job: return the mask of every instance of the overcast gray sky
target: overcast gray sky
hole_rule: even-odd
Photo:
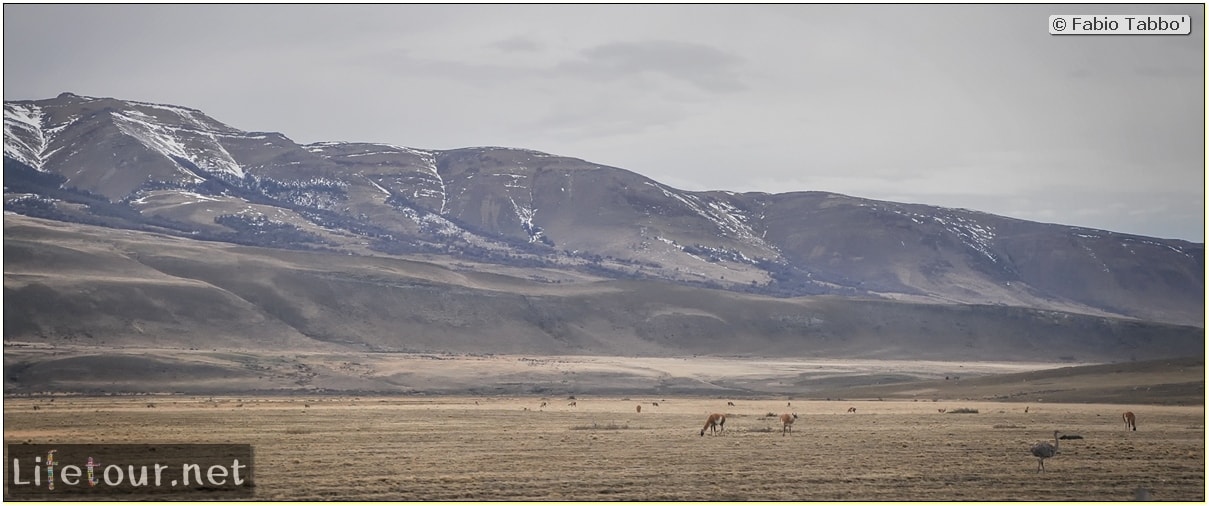
[[[299,143],[335,140],[381,142],[434,150],[487,145],[528,148],[625,168],[681,189],[779,192],[818,190],[884,200],[968,208],[1024,219],[1203,242],[1205,217],[1205,52],[1203,4],[1177,5],[418,5],[4,5],[4,100],[48,99],[62,92],[190,106],[242,131],[279,131]],[[1189,36],[1051,36],[1046,25],[1050,14],[1188,14],[1194,19]]]

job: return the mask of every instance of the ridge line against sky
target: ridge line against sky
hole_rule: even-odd
[[[1029,220],[1204,242],[1205,223],[1205,73],[1204,4],[1126,5],[829,4],[696,5],[431,5],[382,4],[340,5],[25,5],[4,6],[4,100],[44,100],[63,92],[191,107],[242,131],[278,131],[300,143],[344,140],[436,149],[491,145],[531,149],[631,170],[680,189],[781,192],[826,191],[874,199],[964,208]],[[1053,36],[1046,29],[1050,14],[1186,14],[1192,19],[1192,34],[1181,36]]]

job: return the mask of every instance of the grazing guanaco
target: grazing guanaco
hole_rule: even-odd
[[[1136,418],[1134,412],[1128,411],[1123,413],[1122,417],[1125,423],[1127,429],[1131,429],[1136,431]]]
[[[788,431],[789,433],[792,429],[791,427],[798,417],[797,413],[789,414],[787,413],[780,416],[780,420],[783,425],[783,437]]]
[[[641,405],[636,405],[636,409],[637,413],[641,413]]]
[[[734,407],[736,405],[733,402],[729,401],[728,401],[727,405],[730,407]]]
[[[577,402],[575,401],[570,401],[572,402],[568,403],[568,406],[573,406],[571,407],[577,406]]]
[[[700,432],[700,436],[704,436],[705,431],[707,428],[711,430],[711,433],[716,434],[724,430],[724,426],[726,418],[725,415],[718,413],[709,415],[705,424]]]
[[[854,413],[856,412],[856,408],[855,407],[851,407],[846,411],[849,413]]]

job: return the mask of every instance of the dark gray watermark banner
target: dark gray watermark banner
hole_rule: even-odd
[[[5,476],[4,500],[118,500],[127,499],[202,500],[252,498],[254,490],[253,450],[251,445],[220,444],[7,444],[3,468]]]

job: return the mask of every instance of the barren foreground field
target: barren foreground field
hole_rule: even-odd
[[[1131,500],[1142,487],[1156,500],[1205,501],[1204,407],[959,401],[788,401],[784,398],[750,399],[579,396],[572,407],[567,397],[435,397],[219,398],[175,396],[171,397],[76,397],[7,399],[3,408],[6,443],[249,443],[255,446],[256,499],[270,500],[927,500],[1039,500]],[[1053,429],[1084,438],[1061,441],[1061,454],[1046,461],[1046,472],[1040,475],[1029,445],[1051,437]],[[728,413],[724,433],[698,436],[708,412]],[[780,423],[766,413],[796,412],[799,416],[792,433],[782,436]],[[1120,414],[1127,409],[1137,413],[1137,432],[1125,430]],[[938,412],[975,408],[977,413]]]

